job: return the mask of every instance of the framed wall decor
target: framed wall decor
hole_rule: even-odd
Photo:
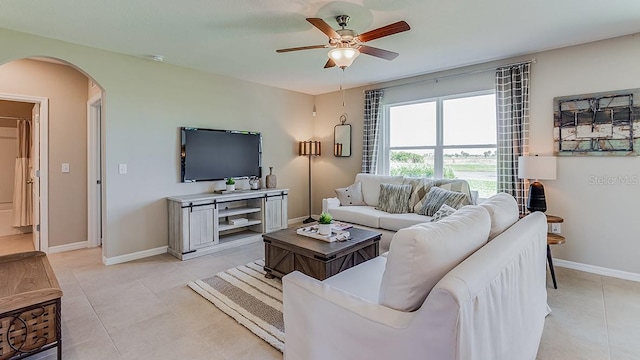
[[[640,89],[631,89],[617,91],[559,97],[554,98],[554,152],[556,156],[640,156],[640,107],[638,103],[640,96]]]

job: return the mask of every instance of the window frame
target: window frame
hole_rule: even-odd
[[[442,179],[444,168],[444,150],[451,149],[476,149],[480,148],[497,149],[497,133],[496,136],[496,143],[492,144],[452,145],[444,145],[444,101],[454,99],[488,95],[495,95],[495,89],[485,90],[421,99],[403,102],[399,102],[383,105],[383,120],[381,125],[380,140],[380,144],[378,154],[378,169],[377,173],[381,175],[390,175],[390,151],[395,150],[433,150],[434,154],[434,179]],[[390,112],[392,107],[427,103],[430,102],[436,102],[436,145],[414,146],[402,146],[390,147]]]

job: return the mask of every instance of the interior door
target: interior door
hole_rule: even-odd
[[[41,250],[40,239],[40,180],[39,176],[40,168],[40,105],[36,103],[32,110],[32,144],[31,161],[30,180],[32,184],[33,217],[33,230],[32,232],[34,248],[36,250]]]

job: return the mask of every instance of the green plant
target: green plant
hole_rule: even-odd
[[[332,220],[332,215],[326,212],[322,212],[318,220],[319,224],[330,224]]]
[[[226,182],[226,185],[233,185],[235,184],[235,180],[231,178],[228,178]]]

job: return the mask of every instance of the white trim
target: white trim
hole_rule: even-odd
[[[101,220],[100,215],[101,211],[99,197],[96,187],[96,183],[100,178],[96,163],[100,164],[100,153],[99,149],[100,139],[100,108],[102,104],[102,94],[101,92],[91,97],[87,102],[87,193],[87,203],[88,231],[87,238],[89,247],[96,247],[101,245],[100,232],[100,224]]]
[[[108,258],[103,255],[102,261],[104,265],[112,265],[131,261],[162,254],[167,253],[168,246],[163,246],[157,248],[145,250],[137,252],[119,256]]]
[[[288,223],[289,225],[297,223],[301,223],[308,217],[306,216],[296,218],[290,219],[289,218]],[[317,215],[312,215],[313,218],[317,217]]]
[[[40,104],[40,129],[39,133],[40,143],[39,165],[40,175],[39,179],[40,187],[39,199],[40,201],[40,223],[39,250],[46,253],[49,251],[48,246],[48,213],[49,209],[48,204],[48,130],[48,98],[35,96],[0,93],[0,100],[15,101],[34,103]]]
[[[554,266],[557,266],[577,270],[591,273],[606,276],[627,280],[633,281],[640,282],[640,274],[602,267],[591,265],[570,261],[559,259],[553,259]]]
[[[76,250],[83,249],[88,247],[88,241],[80,241],[82,242],[78,242],[67,244],[57,246],[53,246],[49,248],[49,254],[59,253],[63,252]]]

